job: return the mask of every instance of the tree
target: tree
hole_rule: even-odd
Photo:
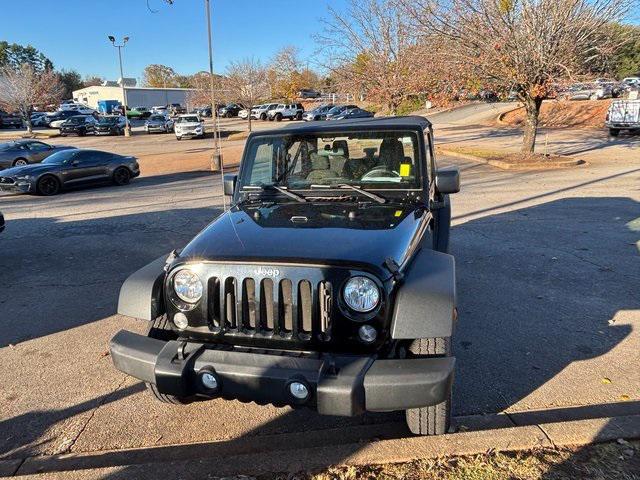
[[[618,37],[618,42],[621,46],[612,56],[611,62],[612,66],[611,70],[618,79],[621,79],[630,76],[635,76],[640,75],[640,26],[634,25],[613,25],[612,27],[614,36]]]
[[[102,85],[102,84],[104,80],[103,78],[95,75],[87,75],[89,76],[85,76],[84,80],[82,81],[83,85],[85,88],[91,86],[97,86]]]
[[[616,50],[616,41],[609,33],[608,25],[624,18],[634,0],[395,0],[409,17],[419,37],[427,41],[440,37],[446,47],[431,52],[443,64],[450,65],[450,77],[461,76],[476,77],[480,82],[510,84],[524,105],[526,116],[522,148],[523,153],[534,153],[540,108],[544,98],[554,90],[554,84],[585,72],[586,62]]]
[[[19,69],[24,64],[28,64],[37,72],[41,72],[47,70],[53,70],[53,63],[46,56],[30,45],[24,46],[15,43],[11,44],[5,41],[0,41],[0,67],[9,67],[15,70]]]
[[[147,87],[166,88],[178,86],[176,80],[177,74],[172,68],[164,65],[152,64],[145,67],[143,74],[143,84]]]
[[[259,60],[252,58],[246,58],[238,62],[232,62],[227,68],[224,83],[225,87],[233,99],[244,105],[249,111],[261,99],[267,96],[266,70]],[[250,132],[252,127],[251,122],[251,115],[248,115],[248,127]]]
[[[34,106],[43,106],[53,103],[57,103],[61,98],[64,88],[57,73],[51,70],[37,71],[30,64],[26,63],[16,69],[12,66],[5,66],[0,69],[0,108],[10,111],[18,111],[27,126],[28,132],[32,134],[32,126],[30,118]]]
[[[409,27],[399,8],[390,0],[351,0],[347,13],[341,13],[329,6],[329,19],[324,20],[324,31],[315,37],[328,59],[327,66],[338,83],[360,90],[357,94],[366,93],[370,99],[384,104],[391,114],[395,114],[403,100],[418,90],[419,80],[426,68],[416,48],[415,38],[410,34]]]
[[[78,90],[85,87],[85,85],[80,74],[74,70],[64,70],[64,69],[59,72],[59,78],[64,88],[62,96],[63,99],[67,99],[72,98],[73,91]]]

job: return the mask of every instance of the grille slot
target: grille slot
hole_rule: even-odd
[[[209,327],[212,331],[237,335],[277,335],[283,338],[294,338],[300,340],[311,340],[315,334],[324,339],[330,328],[332,287],[326,280],[315,283],[309,280],[303,280],[260,278],[210,277],[207,284],[207,306]]]

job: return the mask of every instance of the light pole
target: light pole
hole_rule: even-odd
[[[127,137],[131,135],[130,125],[128,120],[126,108],[127,104],[126,91],[124,83],[124,79],[122,61],[122,57],[121,50],[125,45],[130,38],[127,36],[123,37],[123,41],[121,45],[116,45],[116,40],[114,36],[109,35],[108,38],[111,42],[118,50],[121,83],[123,100],[123,114],[125,118],[125,128],[124,132]]]

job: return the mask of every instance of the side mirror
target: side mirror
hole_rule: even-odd
[[[452,194],[460,191],[460,176],[458,168],[454,167],[449,167],[447,168],[439,169],[436,174],[436,179],[435,177],[437,191],[442,194]]]
[[[231,196],[234,194],[235,189],[237,181],[237,174],[225,174],[223,181],[223,187],[224,195]]]

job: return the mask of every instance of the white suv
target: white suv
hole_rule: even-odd
[[[284,118],[287,118],[291,120],[301,120],[304,112],[303,106],[299,103],[297,104],[279,104],[273,109],[268,110],[268,120],[271,121],[273,120],[280,121]]]
[[[196,114],[182,114],[177,117],[174,126],[174,130],[177,140],[180,140],[184,137],[196,137],[203,138],[205,134],[204,124]]]
[[[275,108],[279,105],[275,103],[271,104],[265,104],[256,106],[251,109],[251,117],[254,119],[267,120],[268,111]]]

